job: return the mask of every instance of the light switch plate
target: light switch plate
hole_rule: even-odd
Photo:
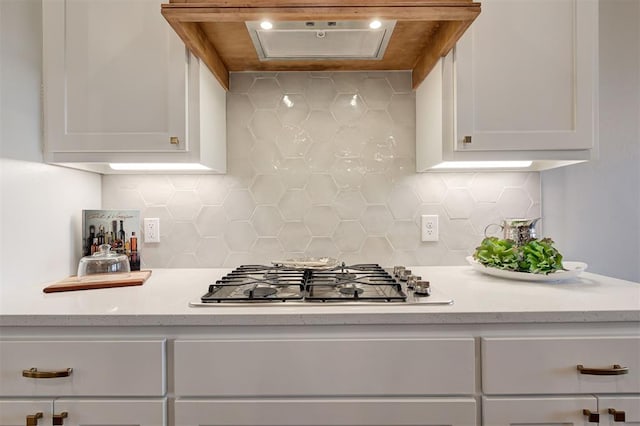
[[[144,243],[160,243],[160,233],[159,229],[160,223],[160,218],[144,218]]]

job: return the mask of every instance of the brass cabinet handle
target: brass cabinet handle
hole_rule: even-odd
[[[586,421],[593,423],[599,423],[599,414],[597,413],[593,413],[589,410],[587,409],[583,409],[582,414],[588,417],[588,420]]]
[[[44,413],[40,412],[35,413],[37,414],[31,415],[27,415],[26,418],[26,426],[37,426],[38,424],[38,419],[42,418]]]
[[[581,374],[592,375],[621,375],[629,373],[629,367],[622,367],[618,364],[614,364],[611,368],[586,368],[582,365],[577,365],[577,369]]]
[[[626,415],[624,411],[619,411],[609,407],[608,412],[609,414],[613,415],[614,422],[625,422],[626,420]]]
[[[171,137],[170,138],[170,144],[174,145],[178,145],[180,142],[178,137],[173,136]]]
[[[464,135],[462,143],[463,142],[465,144],[471,144],[472,142],[472,136],[465,136]]]
[[[62,412],[59,414],[54,414],[53,417],[53,425],[55,426],[59,426],[64,424],[64,419],[68,417],[68,413],[66,412]]]
[[[22,371],[22,376],[29,378],[55,378],[66,377],[70,376],[73,370],[72,368],[67,368],[66,370],[50,371],[40,371],[36,368],[30,368],[32,369]]]

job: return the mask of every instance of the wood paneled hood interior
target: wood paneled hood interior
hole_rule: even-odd
[[[480,12],[480,3],[468,0],[202,0],[170,0],[169,4],[162,4],[162,14],[191,51],[207,65],[225,89],[229,87],[229,72],[244,71],[325,71],[412,70],[413,88],[417,88],[438,60],[452,49],[456,42]],[[258,57],[246,26],[245,21],[325,21],[368,20],[373,19],[388,19],[397,20],[384,57],[380,60],[281,60],[261,61]]]

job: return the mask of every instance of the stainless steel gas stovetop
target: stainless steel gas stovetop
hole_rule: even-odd
[[[189,306],[221,306],[225,305],[279,303],[309,305],[338,303],[345,304],[452,304],[453,300],[432,289],[429,282],[412,274],[409,270],[401,266],[394,267],[393,271],[385,269],[376,264],[339,265],[328,267],[294,267],[275,263],[271,265],[242,265],[209,286],[208,290],[198,302],[192,302]]]

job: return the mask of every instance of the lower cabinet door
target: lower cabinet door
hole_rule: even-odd
[[[52,411],[53,405],[52,400],[0,400],[0,426],[48,425],[52,425]]]
[[[598,404],[600,415],[600,426],[612,426],[635,425],[640,424],[640,396],[624,396],[604,397],[598,396]]]
[[[325,399],[272,399],[176,400],[174,409],[176,426],[264,426],[268,425],[289,426],[366,426],[370,425],[401,426],[407,425],[416,426],[476,426],[476,401],[472,398],[366,398],[359,399],[349,398],[339,399],[329,398]]]
[[[116,400],[82,400],[60,399],[54,401],[54,416],[64,416],[62,424],[66,426],[101,426],[105,425],[114,426],[161,426],[166,425],[166,399],[138,399]]]
[[[597,416],[598,410],[596,398],[588,396],[578,397],[558,397],[520,398],[516,397],[510,398],[499,398],[495,397],[483,398],[482,406],[483,415],[482,424],[488,426],[506,426],[528,424],[533,424],[537,426],[548,425],[568,426],[575,425],[586,426],[591,424],[597,426],[598,420],[594,417],[589,418],[589,413]]]

